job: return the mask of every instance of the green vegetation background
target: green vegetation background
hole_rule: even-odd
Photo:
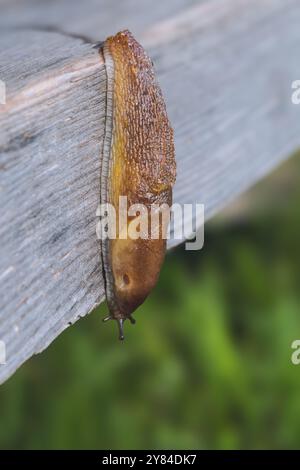
[[[27,362],[0,390],[0,447],[29,449],[80,448],[121,449],[144,448],[207,448],[211,449],[268,448],[299,448],[300,430],[300,368],[291,363],[291,342],[300,338],[300,267],[299,237],[300,233],[300,191],[299,180],[287,191],[278,183],[271,191],[276,191],[274,202],[268,210],[258,211],[240,222],[207,224],[205,247],[201,252],[186,252],[182,247],[168,254],[158,287],[136,314],[137,326],[126,325],[126,342],[117,342],[115,325],[100,322],[106,310],[104,306],[66,331],[43,353]]]

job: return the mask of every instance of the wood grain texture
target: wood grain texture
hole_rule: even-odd
[[[79,40],[69,39],[55,33],[21,33],[1,37],[1,46],[6,40],[8,48],[2,49],[0,75],[6,81],[8,94],[6,106],[0,108],[0,162],[1,214],[0,235],[1,239],[0,272],[1,292],[0,337],[7,345],[7,364],[0,367],[0,379],[4,380],[28,357],[46,347],[63,329],[82,315],[92,310],[103,298],[102,268],[98,243],[95,237],[95,217],[99,194],[100,160],[105,114],[106,73],[99,53]],[[30,42],[30,46],[24,53],[24,45]]]
[[[63,21],[67,1],[56,4],[56,12],[52,19],[48,2],[42,7],[32,0],[25,4],[18,1],[10,3],[5,1],[1,3],[0,79],[6,81],[8,96],[7,104],[0,107],[0,202],[1,209],[0,286],[0,338],[7,344],[7,365],[0,365],[0,382],[4,381],[31,355],[44,349],[69,323],[86,314],[102,301],[104,292],[99,247],[95,234],[96,210],[100,192],[99,173],[105,116],[106,75],[104,66],[96,49],[81,39],[49,30],[49,24],[72,33],[88,35],[95,42],[123,27],[130,27],[153,59],[175,132],[178,174],[173,201],[182,203],[195,202],[205,203],[206,218],[210,217],[262,177],[300,146],[300,108],[291,103],[291,82],[299,78],[300,3],[296,0],[218,0],[191,2],[164,2],[156,9],[147,1],[141,14],[137,1],[122,2],[128,24],[119,23],[107,2],[100,1],[99,14],[95,2],[84,3],[84,11],[76,2],[67,22]],[[179,242],[174,240],[169,242],[169,248]],[[54,18],[61,11],[60,22]]]
[[[77,0],[0,0],[0,28],[15,27],[22,27],[42,29],[58,29],[67,33],[82,36],[90,42],[96,42],[125,29],[129,29],[138,39],[143,32],[160,22],[168,19],[173,16],[180,16],[186,9],[208,0],[168,0],[156,2],[152,0],[87,0],[83,1]]]

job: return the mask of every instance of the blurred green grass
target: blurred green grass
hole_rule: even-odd
[[[300,233],[300,176],[283,204],[239,223],[207,225],[205,247],[201,252],[187,252],[181,247],[168,254],[157,288],[136,314],[137,326],[125,325],[126,341],[119,343],[115,325],[101,323],[105,310],[105,305],[63,333],[45,352],[27,362],[0,390],[0,448],[41,449],[67,448],[76,449],[96,448],[105,449],[171,448],[226,449],[299,448],[300,424],[300,368],[291,363],[291,342],[300,337],[300,267],[299,237]]]

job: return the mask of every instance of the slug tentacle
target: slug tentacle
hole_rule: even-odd
[[[130,320],[130,323],[134,325],[136,322],[136,320],[131,316],[133,315],[128,315],[128,319]]]
[[[172,187],[175,181],[176,169],[174,153],[173,132],[168,119],[165,105],[160,88],[156,80],[151,60],[129,31],[124,31],[106,40],[103,47],[107,76],[106,122],[101,173],[101,204],[111,204],[115,209],[117,222],[121,211],[120,197],[126,196],[127,208],[141,203],[147,209],[146,222],[151,225],[151,210],[153,205],[172,204]],[[127,318],[134,323],[131,313],[143,302],[156,284],[165,254],[166,246],[166,227],[159,216],[155,232],[157,236],[150,235],[148,228],[140,238],[132,238],[128,234],[135,230],[140,221],[138,215],[129,215],[124,228],[117,225],[115,239],[107,238],[102,241],[102,257],[107,301],[111,318],[118,321],[121,336],[123,339],[123,323]]]
[[[118,321],[119,331],[119,338],[120,340],[124,340],[125,339],[124,334],[123,328],[124,326],[124,320],[121,318],[120,318],[116,321]]]
[[[107,316],[102,319],[103,322],[107,322],[108,321],[113,320],[113,317],[110,315]]]

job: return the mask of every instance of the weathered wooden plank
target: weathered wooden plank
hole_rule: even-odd
[[[96,49],[80,40],[53,32],[21,30],[3,34],[0,39],[0,78],[7,83],[8,99],[6,107],[0,107],[0,186],[1,190],[0,307],[0,338],[7,343],[7,364],[0,367],[0,381],[4,381],[27,358],[43,349],[70,323],[88,312],[103,299],[103,285],[98,244],[95,234],[95,212],[99,196],[99,168],[104,124],[105,70]],[[148,30],[138,32],[138,38],[148,49],[154,61],[175,130],[178,174],[174,197],[175,202],[200,202],[205,204],[207,219],[273,168],[300,145],[299,108],[291,103],[291,82],[299,77],[298,61],[300,5],[296,0],[219,0],[196,5],[178,15],[149,26]],[[104,4],[102,13],[106,19],[106,27],[97,35],[90,29],[94,41],[104,39],[109,23]],[[0,24],[9,23],[9,14],[6,21],[1,17]]]
[[[100,254],[95,234],[95,217],[99,196],[99,173],[101,148],[103,139],[106,81],[104,66],[98,51],[84,44],[79,40],[70,39],[55,33],[20,32],[1,37],[0,76],[7,84],[7,105],[0,108],[0,198],[1,213],[0,236],[1,241],[0,272],[1,291],[0,338],[5,341],[7,349],[7,365],[0,367],[0,377],[3,381],[15,368],[35,351],[41,350],[71,322],[90,310],[102,300],[104,295]],[[27,47],[24,54],[24,43]]]
[[[54,28],[72,34],[81,35],[91,42],[96,42],[120,30],[129,29],[137,37],[154,25],[173,16],[179,16],[188,8],[208,0],[176,0],[156,2],[152,0],[85,0],[61,0],[57,1],[49,0],[38,1],[34,0],[0,0],[1,15],[0,20],[0,27],[19,26],[33,27],[44,29]]]

